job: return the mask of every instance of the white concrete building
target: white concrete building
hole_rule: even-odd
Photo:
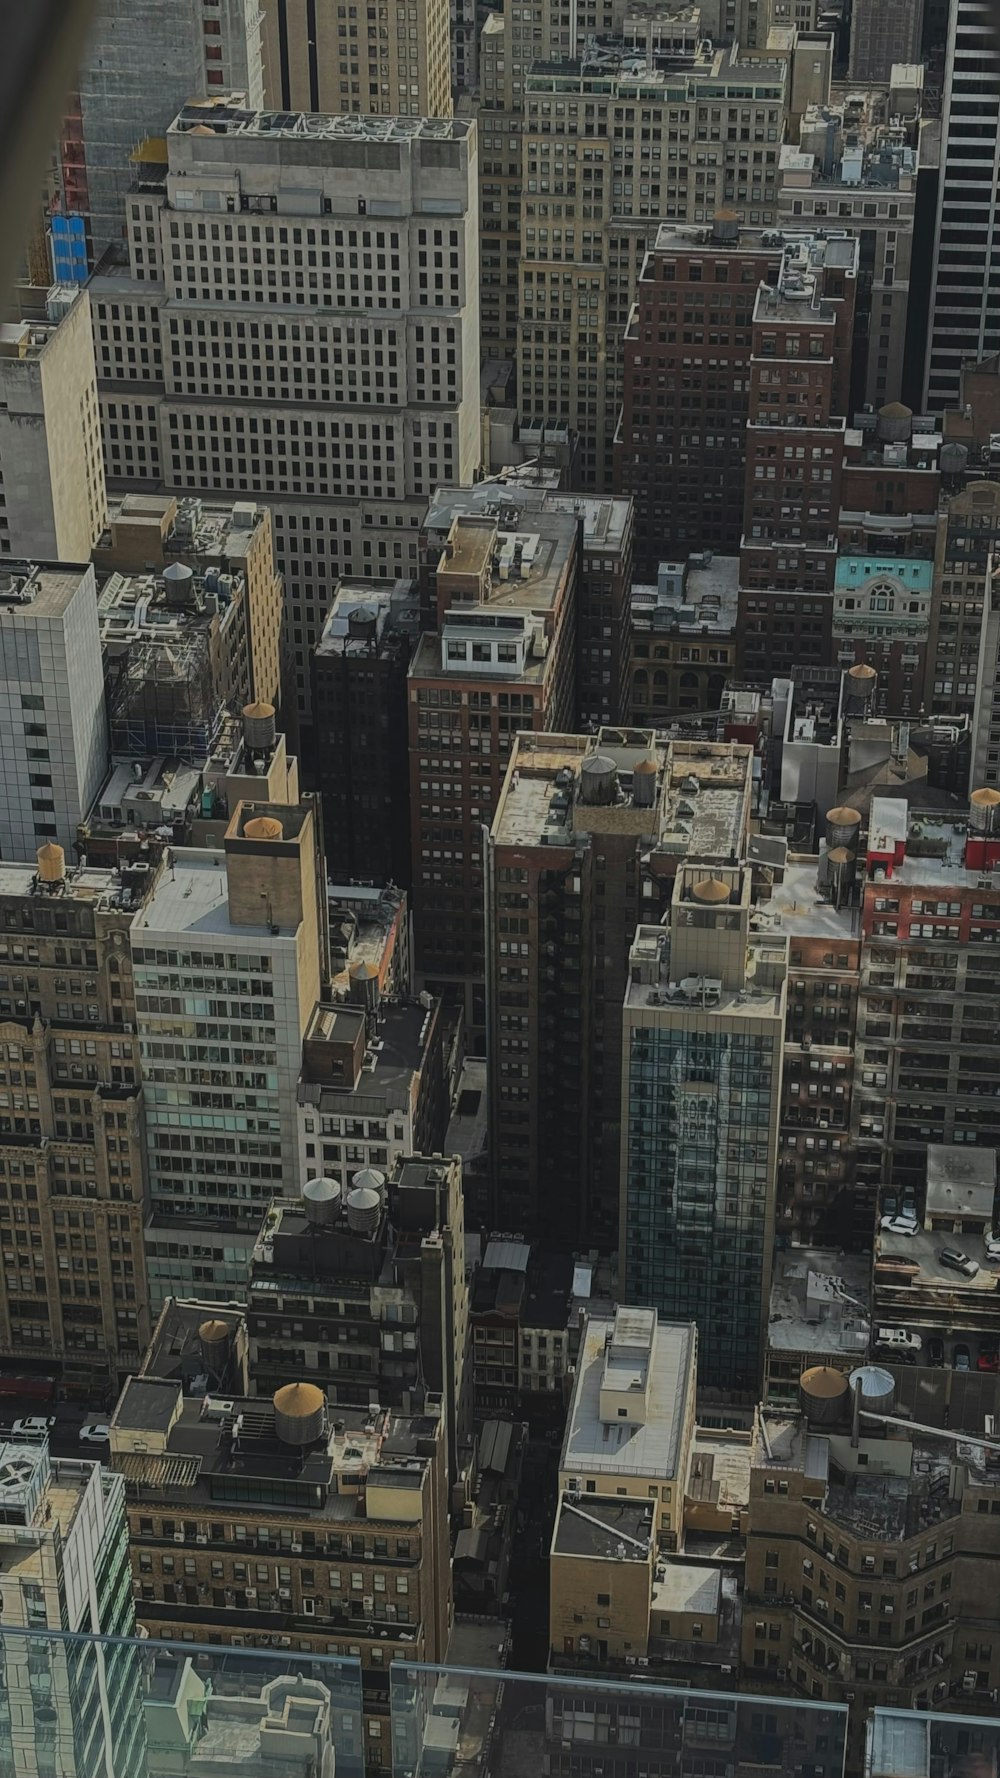
[[[130,930],[144,1087],[151,1217],[147,1233],[147,1263],[151,1306],[156,1311],[170,1294],[231,1302],[244,1294],[247,1264],[267,1205],[274,1196],[298,1194],[300,1183],[297,1089],[303,1036],[320,992],[321,940],[313,815],[310,805],[242,804],[231,818],[223,850],[177,849]]]
[[[93,280],[102,417],[109,457],[115,440],[117,474],[126,486],[164,486],[185,494],[260,498],[273,512],[276,560],[284,580],[299,709],[309,712],[309,656],[321,632],[331,588],[340,575],[392,581],[418,572],[418,527],[434,487],[470,483],[480,465],[477,140],[474,120],[255,113],[238,97],[184,110],[168,132],[169,173],[129,198],[130,275]]]
[[[6,561],[0,570],[0,757],[0,856],[12,860],[33,862],[40,846],[53,841],[68,850],[76,839],[76,828],[99,789],[108,764],[104,685],[93,568]]]

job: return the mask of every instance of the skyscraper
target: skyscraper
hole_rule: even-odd
[[[295,680],[283,689],[309,717],[309,664],[337,578],[346,574],[390,582],[416,573],[418,526],[436,484],[471,483],[480,464],[477,175],[476,126],[469,120],[259,114],[224,100],[184,111],[167,133],[169,171],[159,187],[135,193],[128,203],[132,278],[97,278],[92,287],[101,363],[102,422],[110,435],[120,403],[144,408],[143,425],[155,434],[134,482],[196,494],[258,499],[273,512],[276,562],[285,579],[287,639],[295,662]],[[150,366],[137,364],[127,335],[139,326],[149,335]]]
[[[261,7],[266,103],[276,110],[444,117],[452,115],[452,71],[449,38],[449,0],[385,0],[367,8],[315,4],[315,0],[264,0]]]
[[[937,223],[935,235],[925,387],[925,408],[936,414],[959,405],[961,362],[995,352],[1000,345],[1000,69],[995,40],[996,12],[989,0],[952,0],[948,28]]]
[[[241,803],[231,817],[222,850],[176,849],[131,930],[145,1103],[152,1220],[147,1245],[151,1304],[158,1309],[168,1294],[199,1294],[227,1301],[240,1297],[264,1208],[276,1193],[298,1192],[298,1084],[303,1037],[324,977],[324,912],[312,806]]]
[[[762,1370],[773,1242],[788,942],[779,932],[753,929],[750,872],[737,864],[711,868],[684,863],[675,879],[668,926],[639,926],[630,958],[623,1031],[621,1214],[622,1293],[627,1301],[652,1304],[664,1317],[698,1322],[700,1383],[753,1392]]]
[[[98,791],[108,759],[104,683],[94,575],[92,567],[63,567],[8,560],[0,574],[0,744],[5,766],[0,784],[0,857],[32,861],[40,844],[53,841],[68,849],[75,843],[77,827]]]
[[[107,509],[94,345],[88,295],[57,286],[47,293],[23,289],[19,318],[0,328],[0,556],[54,562],[86,562],[106,523]]]
[[[126,201],[133,177],[132,155],[145,138],[161,136],[184,103],[222,90],[239,91],[253,109],[264,102],[258,0],[142,0],[101,0],[81,68],[78,92],[71,99],[59,146],[64,208],[76,213],[82,205],[92,268],[108,247],[123,243]]]

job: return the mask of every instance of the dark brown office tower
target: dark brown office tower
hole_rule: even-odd
[[[645,261],[625,336],[623,405],[615,438],[615,489],[634,496],[636,511],[636,559],[641,573],[654,575],[659,561],[677,559],[708,547],[716,553],[735,554],[740,548],[753,312],[759,284],[775,284],[784,254],[775,233],[741,226],[735,214],[720,211],[712,228],[663,223]]]
[[[539,505],[514,488],[497,486],[495,498],[484,507],[480,489],[441,491],[427,519],[432,541],[422,541],[424,631],[410,667],[408,683],[412,889],[418,972],[428,988],[465,1006],[467,1044],[474,1053],[482,1053],[486,1038],[483,838],[493,816],[514,738],[522,730],[576,727],[576,637],[581,555],[581,524],[576,514]]]
[[[741,572],[738,674],[744,679],[759,680],[790,673],[795,666],[832,666],[832,615],[858,257],[858,241],[845,235],[826,238],[799,237],[786,243],[776,288],[759,287],[754,310]]]
[[[617,1238],[621,1165],[622,1023],[631,949],[637,924],[658,920],[669,901],[672,879],[686,858],[720,864],[743,852],[751,798],[751,750],[740,745],[658,741],[653,730],[604,728],[594,737],[554,734],[518,736],[490,835],[490,1105],[495,1216],[506,1226],[558,1237],[565,1247],[587,1241],[608,1250]]]
[[[402,580],[392,588],[368,582],[340,581],[313,657],[313,767],[323,803],[325,849],[330,872],[337,881],[364,880],[408,886],[410,867],[407,746],[407,671],[420,631],[416,583]]]

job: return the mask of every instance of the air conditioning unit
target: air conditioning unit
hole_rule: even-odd
[[[302,1553],[303,1546],[301,1541],[292,1541],[291,1546],[291,1551],[294,1553]]]
[[[245,1595],[248,1600],[257,1598],[257,1589],[249,1587],[245,1589]]]
[[[291,1599],[291,1591],[287,1588],[279,1588],[278,1597],[287,1601]]]
[[[175,1532],[173,1535],[173,1541],[178,1544],[183,1544],[185,1540],[185,1536],[183,1532]]]
[[[196,1538],[196,1543],[199,1545],[207,1545],[208,1541],[207,1535],[203,1534],[198,1534]]]

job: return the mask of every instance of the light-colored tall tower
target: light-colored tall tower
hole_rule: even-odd
[[[113,355],[102,359],[102,417],[110,437],[124,402],[154,414],[161,482],[178,493],[260,499],[273,513],[276,562],[285,583],[287,635],[294,657],[299,708],[309,715],[309,661],[339,575],[390,581],[418,572],[418,527],[435,486],[472,483],[480,464],[477,151],[474,121],[255,114],[233,100],[215,106],[186,109],[168,132],[169,171],[164,185],[129,199],[133,283],[98,277],[91,285],[97,323]],[[139,312],[163,371],[137,364],[128,342],[115,338],[115,315],[125,306],[135,326]]]
[[[276,110],[441,117],[452,114],[452,73],[449,37],[449,0],[383,0],[375,7],[317,6],[314,0],[263,0],[261,11],[263,39],[265,102]]]
[[[654,1305],[668,1319],[695,1320],[699,1329],[699,1382],[744,1392],[757,1390],[762,1365],[772,1259],[788,945],[785,936],[752,930],[750,872],[740,865],[705,867],[686,863],[675,879],[667,933],[660,926],[637,928],[624,1004],[620,1237],[622,1292],[627,1301]]]
[[[925,410],[937,414],[959,405],[961,362],[990,354],[1000,348],[1000,64],[994,40],[995,16],[990,0],[952,0],[947,41],[940,173],[925,381]]]
[[[612,486],[614,432],[623,396],[624,336],[644,260],[662,219],[711,224],[719,208],[752,226],[774,224],[788,68],[783,61],[740,60],[736,52],[697,48],[664,73],[643,26],[636,22],[598,64],[585,56],[535,66],[525,78],[517,342],[520,411],[527,419],[566,422],[579,436],[581,485],[598,490]],[[712,306],[709,291],[690,313],[697,318]]]
[[[263,103],[259,0],[141,0],[100,0],[90,41],[81,66],[78,92],[71,104],[72,129],[63,135],[74,138],[76,151],[64,171],[64,198],[68,207],[84,203],[91,266],[96,265],[107,248],[123,243],[125,206],[134,171],[130,156],[145,139],[162,136],[182,104],[219,91],[240,91],[255,109]]]
[[[76,839],[76,829],[99,789],[108,762],[104,682],[93,567],[62,567],[10,561],[0,571],[0,753],[5,764],[0,784],[0,856],[11,860],[33,861],[39,845],[52,841],[69,849]]]
[[[25,287],[19,291],[19,317],[0,328],[0,557],[85,563],[106,524],[107,510],[94,347],[88,295],[58,285],[48,292]]]
[[[158,1310],[167,1296],[195,1294],[230,1302],[244,1293],[249,1260],[266,1206],[276,1193],[298,1194],[298,1083],[303,1037],[324,977],[325,930],[314,815],[311,805],[241,803],[232,815],[222,851],[177,848],[131,930],[146,1117],[152,1223],[146,1239],[151,1307]]]

